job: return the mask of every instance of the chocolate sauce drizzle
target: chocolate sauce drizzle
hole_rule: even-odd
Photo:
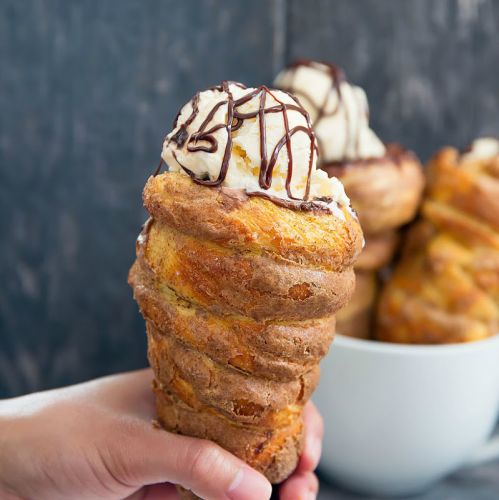
[[[317,127],[320,121],[327,117],[335,116],[340,110],[343,106],[345,113],[347,135],[344,146],[343,156],[345,157],[349,145],[353,140],[356,157],[359,155],[360,147],[360,128],[357,129],[355,137],[351,137],[350,123],[351,119],[350,112],[347,106],[344,106],[343,96],[341,88],[341,84],[346,81],[344,71],[339,67],[331,63],[306,59],[298,59],[288,66],[289,69],[295,69],[301,66],[310,67],[328,74],[331,80],[331,87],[326,93],[323,102],[318,105],[315,102],[312,95],[294,88],[294,78],[288,86],[281,88],[284,90],[305,98],[314,108],[316,116],[313,127]],[[332,90],[336,92],[338,98],[335,108],[326,113],[326,107]],[[358,101],[358,108],[361,115],[363,112],[369,121],[369,114],[368,109],[362,110],[362,103]],[[317,136],[319,156],[324,149],[321,143],[321,139]]]
[[[224,94],[224,98],[215,104],[197,130],[189,136],[187,127],[192,124],[199,112],[198,106],[200,97],[198,92],[191,101],[192,110],[190,115],[173,136],[169,138],[168,144],[174,144],[178,148],[186,147],[187,151],[193,153],[200,152],[213,153],[217,151],[220,146],[214,134],[217,130],[225,129],[227,133],[227,139],[218,178],[214,180],[197,178],[194,173],[180,162],[174,150],[173,156],[182,169],[197,183],[206,186],[220,186],[226,178],[232,153],[232,133],[238,130],[243,124],[245,120],[257,118],[259,125],[260,150],[259,185],[264,191],[271,188],[273,171],[282,148],[286,147],[288,162],[288,166],[285,184],[287,195],[290,200],[305,201],[309,200],[311,177],[313,169],[314,156],[318,151],[315,138],[308,114],[295,97],[289,94],[295,103],[286,103],[281,100],[266,86],[262,86],[250,91],[238,99],[234,99],[229,85],[235,85],[242,89],[246,89],[245,85],[235,82],[223,81],[221,84],[210,89]],[[300,133],[306,134],[310,140],[310,149],[307,182],[303,198],[294,196],[291,190],[291,183],[293,172],[293,157],[291,140],[294,135]],[[281,113],[283,118],[285,134],[277,143],[272,151],[268,151],[266,136],[266,116],[271,113]],[[306,120],[306,126],[300,125],[290,128],[288,116],[288,111],[294,111],[300,113]],[[240,107],[253,99],[258,99],[259,104],[257,110],[245,113],[241,111]],[[221,107],[226,108],[226,117],[224,122],[218,123],[212,123],[217,112]],[[261,196],[276,202],[281,199],[265,193],[255,192],[247,192],[248,195]],[[269,95],[277,104],[266,105]],[[172,127],[177,128],[179,114]],[[310,204],[304,204],[300,209],[305,210]],[[161,161],[155,175],[161,170]]]
[[[292,210],[323,213],[331,213],[330,207],[326,206],[334,200],[328,197],[314,198],[316,199],[310,201],[295,199],[289,200],[277,197],[265,192],[249,192],[248,195],[262,198],[270,200],[275,204]],[[319,204],[318,202],[322,202],[324,204]]]
[[[372,165],[376,166],[381,164],[386,165],[388,163],[401,168],[405,161],[414,162],[418,161],[414,153],[404,148],[400,144],[394,143],[385,144],[386,151],[384,157],[380,158],[375,157],[352,160],[331,161],[323,164],[319,167],[328,174],[328,177],[336,177],[341,178],[348,170],[362,166],[366,167]]]

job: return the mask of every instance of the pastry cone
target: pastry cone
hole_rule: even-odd
[[[365,241],[365,245],[361,254],[355,264],[355,270],[361,273],[361,272],[376,271],[385,267],[390,264],[396,249],[399,243],[400,237],[399,233],[393,229],[386,232],[368,235]]]
[[[377,276],[375,272],[368,272],[356,271],[356,283],[354,293],[349,303],[337,313],[337,332],[343,335],[366,339],[371,337],[371,329],[373,306],[376,296],[378,287],[377,280]]]
[[[129,280],[147,325],[149,359],[155,375],[158,420],[166,430],[213,440],[264,474],[273,484],[282,481],[294,470],[301,452],[303,436],[302,410],[318,381],[320,359],[326,354],[334,332],[334,313],[346,304],[354,289],[353,261],[361,249],[362,235],[357,221],[347,209],[343,209],[340,216],[321,212],[292,210],[260,197],[250,197],[230,189],[199,186],[184,174],[171,172],[150,178],[144,190],[144,203],[151,216],[137,242],[137,259],[130,271]]]
[[[146,324],[149,360],[154,373],[158,423],[166,430],[216,442],[264,474],[273,484],[283,481],[295,469],[303,444],[302,410],[318,382],[320,359],[326,354],[334,334],[335,312],[347,303],[354,289],[353,265],[362,247],[362,230],[340,183],[315,169],[316,155],[315,138],[306,112],[293,96],[263,87],[251,90],[236,82],[226,82],[198,94],[180,110],[171,133],[165,138],[162,157],[169,164],[170,172],[150,177],[144,190],[144,203],[150,217],[137,241],[137,257],[128,277]],[[196,497],[191,493],[178,488],[184,498]]]
[[[330,175],[340,178],[352,202],[352,205],[359,214],[359,219],[367,240],[370,235],[378,235],[398,228],[413,219],[418,207],[424,185],[424,178],[421,165],[413,153],[403,149],[397,145],[392,144],[387,146],[385,155],[379,158],[371,158],[363,160],[351,160],[340,162],[323,163],[320,167]]]
[[[359,272],[371,272],[371,278],[361,277],[359,285],[363,288],[354,294],[348,310],[338,315],[338,331],[350,335],[364,337],[376,296],[373,273],[383,268],[392,260],[398,241],[398,229],[413,219],[418,207],[423,188],[424,180],[420,163],[414,154],[395,144],[384,145],[370,128],[367,99],[363,90],[347,81],[342,69],[333,64],[307,60],[298,60],[280,73],[276,80],[277,85],[286,90],[296,93],[310,114],[319,145],[319,167],[331,177],[339,178],[342,182],[354,208],[358,212],[365,239],[365,247],[355,266]],[[361,328],[356,333],[353,328]]]
[[[415,215],[423,189],[424,181],[421,166],[414,155],[395,146],[389,146],[385,157],[353,162],[335,163],[321,166],[331,176],[335,176],[341,179],[350,198],[359,215],[359,219],[363,228],[365,237],[365,247],[355,265],[356,271],[360,274],[369,273],[370,280],[363,276],[358,279],[359,286],[363,287],[355,292],[346,311],[341,311],[338,315],[337,330],[343,334],[363,338],[369,338],[371,321],[374,311],[377,293],[374,274],[385,266],[392,260],[399,238],[396,229],[411,220]]]
[[[461,155],[454,148],[444,148],[428,164],[428,189],[421,211],[421,219],[410,231],[401,260],[383,291],[379,306],[377,337],[386,341],[423,344],[465,342],[482,339],[496,333],[499,325],[499,151],[489,155],[470,153]]]

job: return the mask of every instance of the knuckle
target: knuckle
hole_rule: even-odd
[[[319,481],[317,476],[313,473],[311,473],[310,476],[309,485],[309,489],[311,489],[315,494],[319,489]]]
[[[188,462],[188,468],[192,481],[196,484],[202,483],[208,480],[211,482],[216,478],[221,479],[220,474],[221,470],[226,469],[225,459],[219,448],[214,444],[207,442],[203,442],[201,443],[194,443],[189,447]]]
[[[310,429],[317,437],[322,438],[324,433],[324,421],[322,416],[318,410],[312,403],[308,409],[309,413],[308,419],[306,419],[307,423],[310,427]]]
[[[140,479],[136,476],[140,473],[135,466],[134,459],[137,453],[133,446],[133,440],[130,436],[135,436],[137,432],[135,428],[132,424],[125,422],[119,422],[116,427],[119,429],[108,429],[106,435],[101,442],[106,444],[106,446],[100,446],[99,453],[102,463],[110,477],[118,484],[129,486],[140,484]]]
[[[322,438],[324,434],[324,420],[322,416],[318,411],[317,414],[317,421],[316,425],[317,429],[317,433],[320,438]]]

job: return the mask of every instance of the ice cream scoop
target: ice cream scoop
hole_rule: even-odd
[[[212,186],[218,185],[245,190],[247,194],[264,196],[282,200],[308,201],[320,205],[333,205],[349,206],[349,200],[340,181],[335,178],[329,178],[325,172],[316,169],[317,159],[316,139],[307,113],[295,98],[286,92],[265,87],[247,88],[239,83],[226,81],[219,85],[198,93],[181,109],[175,121],[173,130],[166,137],[163,145],[162,158],[171,170],[189,174],[197,183]]]
[[[483,137],[474,140],[470,146],[467,152],[462,156],[462,160],[465,161],[483,160],[492,158],[495,156],[499,155],[499,139],[492,137]]]
[[[369,126],[369,110],[366,95],[363,89],[348,82],[342,70],[333,64],[307,60],[299,60],[279,73],[275,80],[276,87],[286,90],[296,95],[300,102],[310,115],[319,144],[321,162],[328,162],[383,157],[386,151],[385,146]]]

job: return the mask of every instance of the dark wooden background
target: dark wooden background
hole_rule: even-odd
[[[106,373],[137,367],[145,363],[144,330],[125,278],[133,258],[135,237],[145,216],[141,206],[141,187],[157,163],[162,141],[178,108],[198,89],[229,78],[251,84],[269,83],[284,63],[298,57],[324,58],[343,65],[351,79],[365,87],[370,98],[374,126],[384,140],[399,140],[425,158],[443,143],[463,146],[477,135],[499,133],[499,3],[491,0],[258,0],[247,1],[197,0],[178,1],[140,0],[0,0],[0,397],[71,383]]]
[[[144,329],[125,279],[134,254],[134,242],[145,215],[141,207],[141,188],[158,161],[162,140],[178,108],[198,89],[230,78],[250,84],[270,83],[277,70],[296,57],[320,58],[337,62],[345,68],[351,80],[365,87],[370,98],[373,125],[384,140],[402,142],[425,159],[444,143],[462,147],[478,134],[499,134],[499,2],[491,0],[162,0],[0,0],[0,398],[74,382],[109,373],[146,365]],[[466,490],[459,476],[447,489],[437,491],[432,498],[472,498],[456,494]]]

